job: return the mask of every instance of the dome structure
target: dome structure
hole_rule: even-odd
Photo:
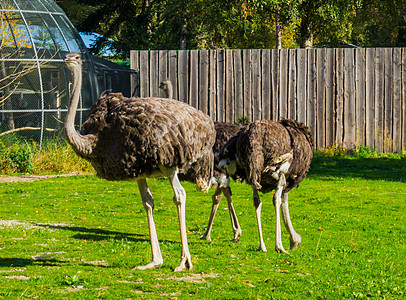
[[[69,99],[69,90],[70,74],[64,62],[65,55],[70,52],[82,52],[83,66],[83,81],[81,97],[76,122],[80,125],[99,93],[95,71],[92,59],[78,33],[61,8],[53,0],[0,0],[0,98],[0,134],[6,132],[18,132],[26,137],[41,142],[48,134],[53,136],[61,131],[67,110]]]

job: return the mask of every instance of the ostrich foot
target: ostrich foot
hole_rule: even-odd
[[[145,270],[149,269],[158,268],[161,266],[162,266],[162,262],[158,263],[156,262],[152,262],[144,266],[138,266],[133,268],[133,270]]]
[[[239,241],[239,237],[240,237],[242,232],[240,228],[238,231],[237,229],[234,233],[234,237],[232,241],[234,242],[238,242]]]
[[[283,247],[284,246],[280,246],[276,245],[275,247],[275,251],[278,253],[283,253],[288,254],[290,253],[286,251]]]
[[[300,235],[296,233],[296,234],[291,236],[290,239],[290,249],[293,250],[294,250],[301,244],[302,240],[301,236]]]
[[[261,244],[257,250],[258,251],[267,252],[267,250],[265,244]]]
[[[193,266],[191,262],[191,258],[189,256],[188,258],[184,257],[186,258],[182,258],[179,266],[174,269],[174,272],[178,272],[186,270],[186,269],[193,270]]]
[[[205,233],[200,239],[200,240],[204,240],[211,241],[211,239],[210,234]]]

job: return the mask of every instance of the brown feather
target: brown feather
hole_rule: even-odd
[[[213,164],[212,148],[215,138],[213,122],[209,117],[185,103],[170,99],[150,98],[126,98],[120,93],[103,94],[92,108],[83,126],[82,134],[97,134],[98,140],[91,157],[87,157],[100,177],[112,180],[119,180],[134,179],[140,176],[149,176],[159,171],[160,167],[169,168],[180,167],[180,173],[187,174],[193,164],[202,163],[198,173],[192,171],[187,178],[183,177],[182,179],[209,185],[212,174]]]
[[[306,126],[296,121],[284,119],[278,122],[267,120],[259,120],[252,123],[243,129],[234,137],[230,139],[224,147],[221,154],[222,158],[226,157],[232,160],[237,159],[237,172],[233,175],[233,179],[240,181],[245,181],[264,193],[272,191],[276,188],[277,181],[265,170],[271,166],[276,165],[280,156],[293,151],[293,160],[286,176],[288,178],[284,191],[287,192],[298,185],[305,177],[309,169],[312,156],[312,149],[313,145],[310,133]]]

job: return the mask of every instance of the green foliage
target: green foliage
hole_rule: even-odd
[[[242,116],[238,118],[236,124],[239,125],[246,125],[250,123],[248,117],[244,116]]]
[[[289,206],[293,224],[302,237],[303,243],[289,255],[273,252],[275,224],[272,194],[261,195],[263,232],[268,253],[257,252],[258,236],[251,189],[248,185],[232,182],[233,202],[243,231],[239,243],[231,243],[232,233],[226,199],[221,202],[215,220],[210,242],[199,239],[205,231],[212,204],[211,195],[197,191],[192,184],[183,183],[187,194],[186,217],[189,244],[194,270],[174,274],[173,269],[179,264],[181,248],[177,212],[172,200],[173,193],[167,180],[158,179],[147,180],[154,199],[154,216],[164,263],[161,268],[144,271],[133,270],[133,266],[144,265],[151,261],[151,253],[147,218],[135,182],[111,182],[92,176],[77,176],[30,182],[0,183],[0,297],[7,299],[186,299],[198,299],[345,299],[366,298],[403,299],[406,293],[405,282],[406,247],[404,202],[406,190],[406,160],[390,158],[358,158],[351,156],[316,157],[307,178],[289,194]],[[285,248],[289,247],[289,236],[282,225],[282,237]]]
[[[10,141],[13,139],[7,140],[0,140],[0,172],[7,170],[13,173],[31,173],[33,170],[33,163],[32,158],[33,154],[32,149],[29,144],[18,141],[15,142],[10,145]]]
[[[76,155],[70,146],[65,142],[57,139],[46,141],[41,149],[35,142],[30,142],[24,141],[16,136],[11,135],[0,138],[0,174],[26,173],[37,174],[44,174],[83,173],[94,173],[93,169],[89,163]]]

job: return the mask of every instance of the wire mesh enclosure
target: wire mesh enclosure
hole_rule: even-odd
[[[0,135],[10,132],[18,132],[28,139],[32,139],[41,143],[48,136],[60,135],[67,110],[69,95],[69,88],[70,74],[64,62],[65,54],[71,52],[82,52],[83,66],[83,81],[81,97],[77,115],[76,123],[81,124],[88,111],[99,93],[95,71],[92,59],[79,35],[63,11],[51,0],[0,0],[0,71]]]

